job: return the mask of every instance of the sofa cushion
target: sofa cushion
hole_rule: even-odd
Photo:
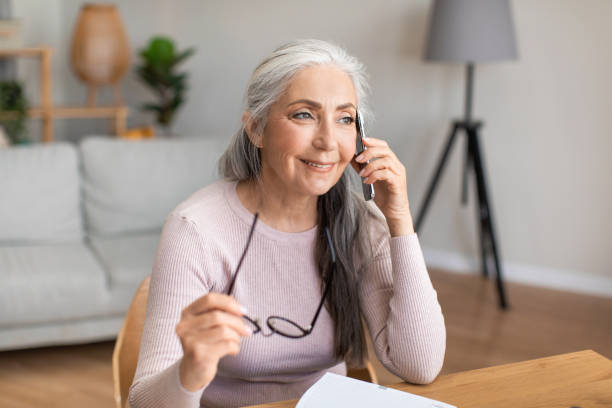
[[[129,306],[138,286],[147,275],[151,274],[161,230],[156,233],[133,235],[118,237],[91,237],[90,244],[97,258],[109,276],[110,282],[110,299],[107,306],[108,315],[123,315]]]
[[[99,265],[90,249],[82,243],[35,246],[0,247],[0,327],[22,326],[32,324],[58,322],[81,318],[101,316],[105,315],[109,296],[105,274]]]
[[[113,290],[119,286],[129,286],[132,294],[144,278],[151,273],[155,255],[160,236],[160,233],[145,234],[130,236],[108,238],[102,237],[91,237],[90,244],[100,262],[110,277],[110,285]]]
[[[80,144],[84,174],[84,202],[85,218],[90,234],[100,236],[115,236],[132,232],[148,232],[161,229],[166,216],[178,204],[195,191],[215,180],[217,163],[223,147],[218,140],[192,139],[132,141],[100,137],[88,137]]]
[[[0,246],[27,243],[77,242],[82,239],[83,233],[80,207],[79,172],[75,147],[68,143],[59,142],[53,143],[11,147],[0,149]]]

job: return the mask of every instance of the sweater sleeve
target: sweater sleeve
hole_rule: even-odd
[[[132,408],[147,407],[199,407],[202,394],[205,387],[195,392],[191,392],[183,388],[180,382],[179,367],[183,353],[179,338],[175,332],[175,327],[179,320],[182,309],[209,291],[209,286],[203,273],[203,244],[194,224],[185,218],[173,213],[168,216],[164,225],[158,246],[151,278],[146,314],[136,372],[129,394],[129,403]]]
[[[365,268],[361,288],[361,305],[375,351],[380,361],[387,369],[407,382],[422,384],[433,382],[442,368],[446,345],[446,335],[444,318],[427,270],[416,232],[409,235],[390,238],[388,234],[374,258]]]

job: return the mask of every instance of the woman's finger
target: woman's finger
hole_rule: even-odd
[[[192,351],[197,355],[196,359],[202,361],[216,360],[228,354],[237,355],[240,349],[240,340],[226,338],[220,339],[213,339],[205,333],[200,333],[191,336],[188,341],[190,342]]]
[[[221,310],[213,310],[203,314],[193,315],[189,318],[181,321],[177,326],[177,332],[189,330],[206,330],[220,326],[229,326],[239,333],[243,336],[248,336],[252,334],[251,330],[244,320],[244,319],[233,314],[228,313]]]
[[[356,162],[355,158],[354,156],[350,163],[354,170],[358,173],[360,172],[363,165],[363,164]]]
[[[384,158],[372,161],[366,166],[363,168],[359,174],[362,178],[366,178],[372,173],[377,170],[385,169],[390,169],[393,173],[397,175],[397,173],[393,167],[395,163],[390,158],[386,157]]]
[[[196,316],[193,321],[193,326],[201,330],[205,330],[211,328],[219,326],[229,326],[239,333],[244,336],[248,336],[252,334],[249,327],[244,319],[233,314],[230,314],[219,310],[215,310],[207,313]]]
[[[367,138],[362,139],[366,147],[372,147],[377,146],[384,147],[388,147],[388,143],[384,140],[371,137],[367,137]]]
[[[379,159],[385,157],[390,157],[395,158],[394,154],[388,147],[382,146],[373,147],[369,148],[364,151],[359,155],[358,155],[356,159],[358,163],[364,163],[370,160]]]
[[[393,181],[396,176],[393,172],[386,168],[385,169],[377,170],[371,173],[363,182],[366,184],[372,184],[378,181],[386,181],[388,182]]]
[[[237,316],[243,316],[246,311],[233,297],[219,293],[211,292],[197,299],[183,310],[183,315],[187,314],[196,315],[212,310],[222,310],[228,313],[231,313]]]
[[[235,330],[231,327],[227,326],[219,326],[204,330],[191,330],[187,336],[188,337],[196,338],[199,343],[206,344],[213,344],[222,341],[228,340],[235,341],[240,343],[242,336]]]

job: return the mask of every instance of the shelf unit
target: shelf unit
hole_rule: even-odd
[[[51,99],[52,91],[51,64],[52,48],[47,46],[40,46],[38,47],[33,47],[10,49],[0,49],[0,58],[13,57],[31,57],[38,58],[40,62],[39,88],[40,104],[39,106],[28,109],[28,117],[42,120],[43,126],[43,142],[49,142],[54,140],[53,125],[53,120],[57,119],[76,118],[108,118],[112,119],[112,128],[111,132],[118,136],[122,135],[126,129],[126,122],[129,111],[127,107],[122,105],[116,106],[54,106]],[[3,112],[1,117],[9,117],[14,114],[10,112]]]

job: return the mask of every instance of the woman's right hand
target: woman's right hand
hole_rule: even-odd
[[[182,386],[189,391],[197,391],[212,381],[216,374],[219,360],[225,355],[237,355],[240,349],[241,337],[248,336],[252,333],[242,318],[243,310],[239,303],[232,297],[224,294],[216,293],[208,293],[192,303],[182,311],[180,320],[176,327],[176,332],[181,342],[183,350],[183,356],[180,366],[180,378]]]

